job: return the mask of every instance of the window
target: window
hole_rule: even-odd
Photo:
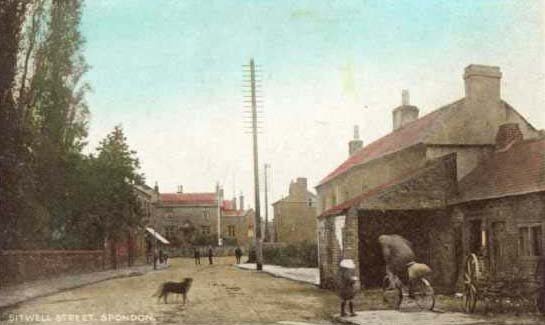
[[[543,236],[541,224],[536,226],[531,226],[519,227],[519,256],[543,256]]]
[[[208,209],[203,209],[202,213],[203,215],[204,220],[208,220],[209,218],[210,213]]]
[[[474,253],[477,253],[481,251],[481,247],[483,243],[483,233],[481,227],[481,220],[473,220],[471,221],[470,222],[470,251]]]
[[[175,234],[175,227],[173,226],[166,226],[165,229],[165,234],[167,238],[174,238]]]
[[[235,237],[235,226],[233,225],[229,225],[228,228],[228,236],[233,237]]]
[[[210,226],[201,226],[202,234],[210,234]]]
[[[309,198],[308,201],[308,206],[311,207],[313,206],[313,203],[312,198]]]
[[[533,255],[536,256],[542,256],[543,254],[543,245],[542,241],[543,239],[542,230],[541,226],[535,226],[531,228],[532,235],[533,249]]]

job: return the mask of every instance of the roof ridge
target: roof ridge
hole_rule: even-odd
[[[330,216],[348,209],[348,207],[343,207],[349,204],[355,203],[369,196],[381,194],[391,191],[393,186],[401,185],[411,181],[416,177],[424,174],[433,168],[436,168],[438,163],[451,159],[451,154],[431,159],[429,163],[422,167],[418,168],[412,169],[393,179],[378,185],[368,190],[342,202],[321,213],[318,217],[325,217]]]
[[[431,129],[435,130],[443,124],[427,126],[425,123],[434,118],[439,117],[448,112],[448,109],[458,106],[459,103],[464,101],[464,97],[448,104],[442,106],[407,124],[402,127],[380,137],[357,151],[345,160],[336,168],[320,181],[318,186],[326,183],[350,170],[354,167],[364,164],[389,154],[391,154],[416,144],[421,143],[429,136]],[[402,135],[406,133],[413,138],[404,143],[399,146],[393,146],[393,148],[385,148],[381,153],[380,146],[385,143],[388,147],[388,141]],[[379,151],[374,153],[375,157],[366,161],[364,155],[372,150]],[[424,128],[421,135],[418,134],[419,127]],[[404,142],[403,138],[397,142]]]
[[[457,109],[451,109],[454,108],[458,108],[460,103],[464,103],[466,98],[462,98],[455,101],[445,105],[439,108],[432,112],[438,112],[445,111],[442,113],[446,114],[446,118],[447,120],[452,116],[453,116],[455,111],[457,111]],[[427,140],[439,127],[443,127],[445,123],[445,120],[443,123],[439,123],[435,124],[425,132],[424,139],[425,140]]]

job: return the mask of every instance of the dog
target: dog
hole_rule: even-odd
[[[192,284],[193,280],[192,278],[184,278],[183,282],[165,282],[161,284],[157,292],[152,296],[158,296],[158,302],[162,297],[166,305],[167,303],[168,294],[172,293],[179,294],[183,295],[183,304],[186,305],[187,296]]]

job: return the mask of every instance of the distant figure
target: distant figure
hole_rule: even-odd
[[[354,313],[352,300],[355,296],[358,290],[357,285],[357,281],[358,279],[355,274],[355,265],[352,259],[343,259],[340,263],[340,267],[337,282],[336,288],[338,294],[341,299],[341,317],[347,316],[345,309],[346,302],[348,301],[349,306],[350,316],[356,316],[356,313]]]
[[[242,255],[243,253],[241,249],[237,245],[237,248],[235,250],[236,264],[240,264]]]
[[[209,246],[208,252],[209,264],[212,265],[213,263],[213,250],[211,246]]]
[[[159,263],[161,263],[161,265],[164,261],[164,254],[161,248],[159,251]]]
[[[198,248],[194,248],[194,253],[195,265],[199,265],[201,264],[200,259],[200,252]]]

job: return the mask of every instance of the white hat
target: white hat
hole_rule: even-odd
[[[340,263],[340,267],[345,268],[351,269],[355,269],[355,264],[353,260],[351,259],[343,259]]]

